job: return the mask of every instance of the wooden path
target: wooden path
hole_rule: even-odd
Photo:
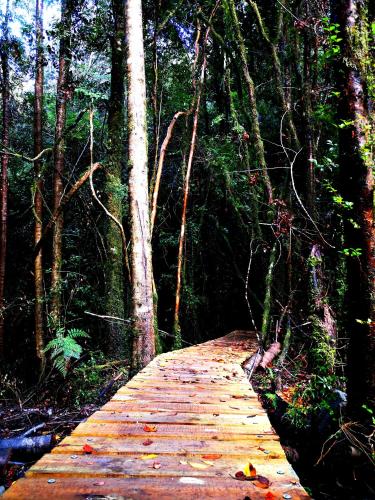
[[[26,477],[16,481],[4,495],[5,499],[100,499],[126,500],[149,499],[169,499],[198,500],[211,499],[240,500],[305,499],[309,498],[286,459],[278,438],[247,379],[241,365],[256,350],[253,334],[237,331],[222,338],[185,349],[160,355],[142,371],[117,392],[113,399],[75,429],[73,433],[40,460],[27,472]],[[258,478],[251,480],[247,477],[256,473]]]

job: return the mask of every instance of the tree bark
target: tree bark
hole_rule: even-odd
[[[5,289],[6,257],[7,245],[8,200],[8,171],[9,153],[3,152],[1,157],[0,212],[0,359],[4,357],[4,339]],[[2,27],[3,35],[1,42],[1,51],[0,55],[1,59],[2,81],[2,142],[4,149],[9,147],[10,109],[9,110],[10,93],[9,70],[9,32],[10,4],[9,0],[7,0],[4,22]]]
[[[336,5],[342,38],[341,69],[341,100],[339,112],[341,120],[345,120],[348,125],[340,128],[339,144],[340,152],[341,190],[344,200],[353,202],[353,213],[359,228],[356,228],[348,218],[344,221],[344,234],[345,246],[350,249],[361,248],[361,255],[357,257],[348,257],[347,262],[348,281],[349,285],[346,298],[348,314],[346,327],[349,337],[348,368],[348,404],[353,413],[357,412],[363,403],[369,402],[375,398],[375,247],[373,157],[370,142],[371,122],[368,111],[366,88],[366,80],[369,73],[371,61],[368,46],[366,10],[364,2],[357,0],[340,0]]]
[[[257,104],[254,83],[249,71],[245,45],[238,18],[235,5],[234,0],[225,0],[232,19],[237,40],[242,69],[246,86],[249,102],[253,136],[256,158],[263,175],[263,179],[265,186],[269,204],[273,204],[273,192],[271,182],[268,174],[263,141],[261,136],[257,108]]]
[[[127,62],[128,82],[129,158],[129,184],[131,227],[131,250],[133,330],[134,334],[132,364],[133,370],[139,370],[149,363],[155,355],[154,309],[153,304],[152,281],[151,238],[150,232],[148,188],[146,101],[145,68],[142,17],[142,0],[128,0],[126,4],[126,30],[128,46]]]
[[[64,133],[66,122],[66,117],[67,103],[70,97],[69,79],[71,52],[71,38],[72,15],[74,4],[73,0],[62,0],[61,5],[61,23],[63,27],[63,34],[60,40],[59,57],[59,70],[57,86],[55,135],[54,162],[53,195],[53,211],[56,213],[63,197],[63,188],[64,190],[63,178],[65,166],[65,155],[66,141]],[[61,321],[61,293],[62,281],[61,277],[62,257],[62,251],[63,213],[61,212],[56,219],[53,232],[52,262],[51,277],[51,300],[50,317],[53,330],[59,328]]]
[[[43,100],[43,84],[44,80],[43,61],[43,0],[36,0],[35,22],[36,32],[36,65],[35,82],[34,105],[34,157],[37,157],[43,149],[42,130]],[[34,264],[35,310],[34,308],[35,320],[35,331],[36,353],[43,369],[45,363],[44,344],[43,315],[43,301],[44,297],[43,282],[43,269],[42,250],[41,248],[35,257]],[[42,161],[38,160],[34,162],[35,182],[34,207],[35,216],[34,237],[34,242],[36,246],[42,237],[43,225],[43,200],[42,196],[43,186],[42,171],[41,173]]]
[[[276,31],[276,39],[272,40],[266,28],[257,4],[255,1],[249,0],[248,1],[255,14],[260,32],[267,46],[271,56],[276,86],[276,90],[281,106],[282,111],[286,119],[288,129],[291,137],[289,142],[293,144],[298,151],[301,148],[293,118],[292,111],[285,93],[284,86],[281,63],[279,58],[277,45],[282,31],[283,9],[279,4],[278,19],[278,27]]]
[[[124,136],[124,109],[125,87],[124,83],[125,65],[125,0],[113,0],[112,4],[114,25],[114,32],[111,41],[111,86],[109,103],[108,126],[108,141],[109,151],[106,172],[106,184],[107,204],[108,210],[118,221],[122,221],[123,213],[122,205],[124,196],[122,181],[123,146]],[[107,236],[106,291],[107,302],[106,307],[106,315],[125,318],[124,277],[124,262],[122,237],[118,227],[113,220],[108,221]],[[124,330],[124,325],[117,322],[108,322],[109,343],[109,353],[114,357],[120,358],[126,352],[126,340]]]

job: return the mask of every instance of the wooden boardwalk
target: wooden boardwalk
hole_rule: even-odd
[[[4,495],[5,499],[29,500],[56,499],[158,499],[202,500],[207,499],[243,500],[268,499],[305,499],[309,498],[286,459],[278,438],[247,379],[241,365],[256,350],[253,334],[237,331],[219,339],[159,356],[121,389],[111,400],[75,429],[73,433],[40,460],[27,472],[26,477],[16,481]],[[256,473],[257,479],[246,477]],[[251,471],[250,463],[255,469]]]

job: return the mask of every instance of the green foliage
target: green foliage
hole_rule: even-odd
[[[347,257],[360,257],[362,254],[362,249],[360,248],[346,248],[342,250],[339,252],[343,255]]]
[[[331,23],[329,17],[323,17],[322,20],[323,29],[326,35],[326,46],[324,51],[322,55],[322,59],[324,63],[330,62],[340,54],[341,48],[340,43],[342,40],[339,35],[340,35],[340,27],[338,23]]]
[[[78,343],[76,339],[83,338],[89,338],[89,335],[85,331],[74,328],[66,330],[63,328],[58,328],[56,331],[56,337],[50,341],[49,341],[44,350],[45,353],[51,351],[50,356],[54,366],[64,377],[67,375],[69,364],[72,359],[79,359],[82,352],[82,346]]]
[[[308,380],[302,382],[297,385],[292,397],[292,401],[284,417],[288,421],[297,428],[305,428],[310,426],[313,419],[323,412],[326,412],[334,421],[341,416],[336,414],[332,408],[331,403],[336,399],[335,389],[341,389],[343,384],[343,379],[333,374],[329,375],[320,375],[312,374]]]
[[[83,405],[98,402],[100,392],[107,386],[113,384],[113,378],[118,377],[118,379],[104,396],[108,397],[121,387],[128,378],[128,367],[117,361],[108,361],[107,357],[101,352],[95,351],[88,354],[88,359],[80,362],[78,366],[71,371],[69,379],[69,386],[71,390],[69,398],[74,406],[80,407]],[[119,377],[120,373],[124,376]]]

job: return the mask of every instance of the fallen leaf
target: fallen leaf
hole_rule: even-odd
[[[101,481],[93,483],[94,486],[102,486],[106,483],[104,481]]]
[[[260,447],[258,447],[258,451],[259,450],[264,452],[266,450],[264,448]]]
[[[203,463],[197,462],[188,462],[188,464],[192,467],[196,469],[201,469],[199,470],[207,469],[209,466]]]
[[[94,452],[94,448],[87,444],[85,444],[82,449],[83,449],[83,450],[86,454],[90,454]]]
[[[161,468],[161,464],[157,462],[154,462],[152,467],[155,469],[159,469]]]
[[[265,500],[274,500],[276,498],[274,494],[270,492],[266,492],[268,493],[265,496]]]
[[[243,481],[247,480],[246,479],[246,477],[243,471],[237,471],[235,474],[235,479]]]
[[[143,428],[144,431],[147,432],[156,432],[157,430],[156,426],[154,425],[145,425]]]
[[[256,474],[256,470],[254,466],[250,463],[249,463],[245,466],[244,471],[243,471],[246,477],[254,477],[258,474]]]
[[[143,455],[139,458],[142,460],[147,460],[156,458],[159,455],[155,454],[145,454],[147,455]]]
[[[148,446],[152,444],[153,442],[152,440],[148,439],[146,440],[142,443],[144,446]]]
[[[216,460],[221,458],[223,456],[220,454],[204,454],[206,455],[202,455],[202,459],[212,460]]]
[[[206,460],[202,460],[203,463],[209,465],[209,466],[213,466],[214,464],[214,462],[212,461]]]
[[[253,483],[256,487],[263,489],[267,489],[270,485],[270,482],[266,477],[258,475],[256,479]]]
[[[242,399],[245,397],[242,395],[232,395],[232,398],[237,399]]]

